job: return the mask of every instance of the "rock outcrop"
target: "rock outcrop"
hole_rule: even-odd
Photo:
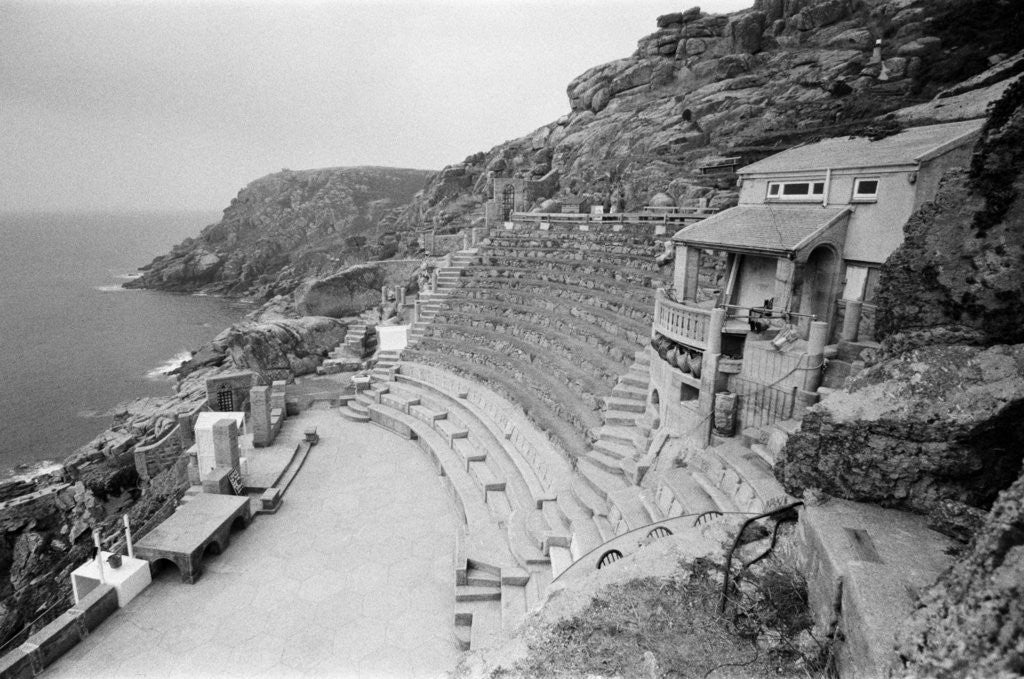
[[[1024,415],[1024,345],[980,347],[933,345],[889,359],[860,373],[846,390],[833,393],[807,413],[799,431],[790,438],[774,470],[789,492],[799,494],[812,487],[845,499],[932,512],[948,500],[988,510],[998,493],[1019,475],[1024,454],[1024,435],[1016,424]]]
[[[1000,92],[992,88],[1020,74],[1020,68],[1002,65],[1024,46],[1024,40],[1012,27],[1021,10],[1012,2],[933,0],[757,0],[752,9],[723,16],[708,15],[697,8],[658,17],[656,31],[640,40],[635,54],[590,69],[568,84],[569,113],[539,129],[445,168],[398,220],[410,228],[458,228],[482,222],[492,176],[548,180],[551,190],[535,202],[576,195],[590,198],[593,205],[619,202],[627,211],[641,208],[658,191],[684,203],[703,199],[717,207],[729,207],[736,199],[730,175],[705,177],[697,170],[702,163],[720,156],[739,156],[743,164],[811,139],[865,131],[878,116],[932,100],[934,96],[974,98],[969,117],[984,114],[984,105]],[[930,120],[942,115],[941,103],[899,117],[903,124]],[[882,39],[880,61],[872,58],[876,39]]]
[[[984,528],[976,537],[965,555],[961,556],[940,582],[923,596],[918,608],[898,636],[899,651],[906,664],[907,677],[950,679],[964,677],[1018,677],[1024,674],[1024,475],[998,497]]]
[[[243,188],[225,211],[221,222],[206,227],[196,239],[189,238],[142,269],[142,275],[125,286],[167,290],[253,296],[263,299],[292,291],[306,276],[332,273],[358,262],[391,257],[403,246],[393,228],[396,217],[433,173],[428,171],[367,167],[296,171],[286,170],[256,180]]]

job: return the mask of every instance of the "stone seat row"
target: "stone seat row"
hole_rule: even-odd
[[[546,243],[556,247],[560,245],[570,247],[589,244],[635,246],[656,245],[661,238],[655,238],[657,229],[651,228],[639,231],[634,231],[603,229],[592,229],[582,232],[578,228],[562,229],[557,227],[547,230],[530,229],[514,230],[494,230],[480,242],[481,247],[506,241]]]
[[[620,285],[624,283],[641,287],[657,288],[662,285],[666,277],[659,271],[628,268],[616,263],[609,263],[591,260],[580,261],[564,259],[538,259],[491,253],[480,264],[466,266],[462,271],[464,277],[471,277],[481,270],[488,271],[509,270],[513,272],[523,270],[534,270],[552,275],[565,277],[570,279],[588,277],[597,280],[618,281]]]
[[[454,296],[439,305],[438,312],[453,311],[463,316],[490,317],[502,317],[513,320],[522,325],[553,328],[564,334],[587,338],[596,336],[605,344],[619,345],[627,353],[631,353],[634,347],[643,344],[649,336],[651,330],[629,320],[619,318],[608,312],[564,305],[553,305],[542,300],[518,298],[526,303],[512,302],[506,299],[497,300],[489,297],[472,297]]]
[[[612,293],[607,291],[547,281],[522,279],[484,279],[476,278],[471,285],[459,288],[457,294],[461,298],[488,298],[497,301],[505,300],[522,305],[556,305],[567,304],[605,313],[636,325],[649,328],[653,315],[654,294],[645,289],[633,290],[627,295],[623,295],[621,288]]]
[[[560,248],[545,249],[526,246],[490,247],[482,251],[478,261],[486,263],[495,258],[499,260],[512,259],[536,263],[553,262],[569,264],[578,264],[584,262],[648,272],[658,272],[660,268],[655,259],[660,252],[643,251],[635,254],[626,252],[616,252],[603,249],[587,248],[571,251]]]
[[[580,322],[573,318],[553,318],[535,313],[522,314],[512,307],[501,313],[499,309],[454,299],[442,307],[435,316],[431,334],[435,336],[443,336],[454,327],[459,331],[475,333],[482,331],[488,333],[500,333],[506,337],[519,339],[554,360],[561,359],[567,363],[570,371],[580,369],[584,371],[584,376],[606,382],[614,379],[627,363],[627,359],[639,342],[606,333],[602,328]]]
[[[654,297],[657,286],[668,284],[661,279],[645,277],[639,281],[624,280],[609,276],[577,271],[563,271],[549,268],[522,266],[501,266],[491,267],[481,266],[465,268],[466,275],[460,278],[454,286],[452,292],[459,294],[458,289],[483,286],[488,287],[533,285],[538,284],[546,286],[551,285],[582,291],[593,291],[610,295],[621,295],[628,290],[629,294],[637,296],[637,303],[650,307],[653,313]]]

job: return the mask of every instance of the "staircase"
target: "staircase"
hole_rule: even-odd
[[[441,307],[442,301],[459,287],[459,280],[462,274],[462,269],[476,260],[478,249],[470,249],[453,253],[450,257],[451,266],[440,267],[436,270],[437,280],[436,290],[432,292],[423,290],[419,292],[420,311],[416,322],[412,324],[409,333],[409,345],[415,344],[425,335],[426,330]]]
[[[626,373],[620,377],[610,396],[605,399],[604,418],[605,424],[591,431],[596,440],[588,456],[590,462],[608,472],[621,475],[636,482],[637,470],[636,460],[646,451],[651,435],[654,415],[645,415],[650,377],[650,361],[648,351],[644,349],[636,352],[635,361]]]
[[[359,322],[350,324],[347,329],[344,342],[334,349],[318,368],[317,373],[323,375],[357,371],[364,367],[364,359],[375,352],[377,344],[377,338],[374,322],[370,320],[364,315]]]

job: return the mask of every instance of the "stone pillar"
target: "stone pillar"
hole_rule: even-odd
[[[178,429],[178,435],[182,450],[186,450],[195,443],[194,432],[193,432],[191,415],[188,413],[179,413],[177,417]]]
[[[388,286],[385,285],[381,287],[381,303],[380,301],[381,306],[385,306],[388,300],[387,297]]]
[[[419,322],[421,318],[421,304],[422,304],[420,299],[415,299],[414,304],[412,323],[414,324]]]
[[[233,469],[237,469],[239,464],[238,428],[234,420],[228,419],[223,419],[216,422],[213,426],[213,436],[214,458],[216,467],[221,467]]]
[[[430,275],[430,292],[435,293],[437,292],[437,284],[438,280],[437,273],[437,269],[434,269]]]
[[[471,230],[471,244],[474,248],[479,242],[480,238],[479,231],[480,231],[479,227],[471,227],[470,232]]]
[[[698,281],[700,254],[700,249],[679,245],[676,251],[673,282],[677,301],[694,301],[696,297]]]
[[[279,408],[284,415],[286,409],[286,386],[287,382],[284,380],[277,380],[272,383],[271,387],[270,406],[271,410]]]
[[[862,301],[856,300],[846,300],[844,320],[841,335],[842,340],[848,342],[856,342],[859,335],[859,328],[862,311]]]
[[[253,445],[257,447],[264,447],[270,445],[273,439],[273,434],[271,422],[271,399],[270,388],[266,386],[258,386],[250,389],[250,399],[251,417],[253,432]]]
[[[406,290],[403,284],[402,285],[397,286],[397,295],[398,303],[399,307],[404,307],[406,303]]]
[[[708,331],[706,354],[718,355],[722,353],[722,333],[726,316],[726,308],[713,308],[711,313]]]
[[[807,353],[808,368],[805,373],[804,390],[808,392],[815,392],[821,383],[824,352],[828,334],[829,323],[821,321],[813,321],[810,326]]]
[[[790,305],[792,301],[793,289],[795,278],[796,266],[794,261],[784,258],[777,258],[774,291],[774,309],[784,311],[790,310]]]

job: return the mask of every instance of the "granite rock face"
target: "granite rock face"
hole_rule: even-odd
[[[906,663],[906,676],[925,678],[948,679],[963,677],[1018,677],[1024,674],[1024,475],[999,496],[983,529],[979,532],[964,556],[921,599],[918,607],[897,638],[899,652]]]
[[[296,171],[286,170],[256,180],[243,188],[225,211],[221,222],[206,227],[196,239],[189,238],[143,268],[141,276],[125,286],[168,290],[254,296],[262,299],[292,291],[305,276],[333,273],[353,263],[390,257],[401,247],[392,227],[403,207],[434,173],[428,171],[367,167]]]
[[[558,120],[444,169],[398,220],[412,228],[459,228],[482,223],[492,176],[544,179],[549,188],[534,196],[535,204],[576,195],[590,198],[593,205],[620,203],[625,210],[637,210],[658,192],[668,192],[678,203],[705,198],[718,207],[729,207],[737,200],[731,176],[701,176],[697,168],[715,157],[739,155],[742,165],[806,140],[864,131],[877,117],[925,102],[983,71],[987,76],[969,81],[969,93],[959,92],[980,102],[973,115],[983,115],[986,98],[999,96],[985,88],[1013,77],[1020,70],[1001,68],[989,72],[989,56],[1014,54],[1024,48],[1024,40],[1012,27],[1018,9],[1010,1],[950,0],[757,0],[752,8],[725,16],[710,15],[694,8],[657,17],[657,31],[640,39],[635,54],[586,70],[567,86],[570,111]],[[938,105],[901,116],[904,123],[924,122],[945,114]],[[881,39],[886,72],[871,60],[875,39]]]
[[[1024,342],[1024,231],[1019,227],[1024,221],[1024,85],[1017,84],[1007,90],[987,124],[970,172],[958,171],[945,176],[935,201],[923,207],[905,226],[905,243],[893,254],[882,269],[878,299],[879,307],[878,332],[893,352],[928,343],[968,342],[978,344]]]
[[[807,412],[799,431],[789,438],[774,471],[789,493],[799,494],[812,487],[845,499],[876,503],[928,513],[948,510],[942,506],[947,501],[988,510],[999,491],[1005,489],[1020,474],[1024,451],[1024,433],[1018,425],[1024,415],[1024,345],[1002,345],[984,348],[961,345],[932,345],[884,361],[859,374],[845,391],[834,392]]]

